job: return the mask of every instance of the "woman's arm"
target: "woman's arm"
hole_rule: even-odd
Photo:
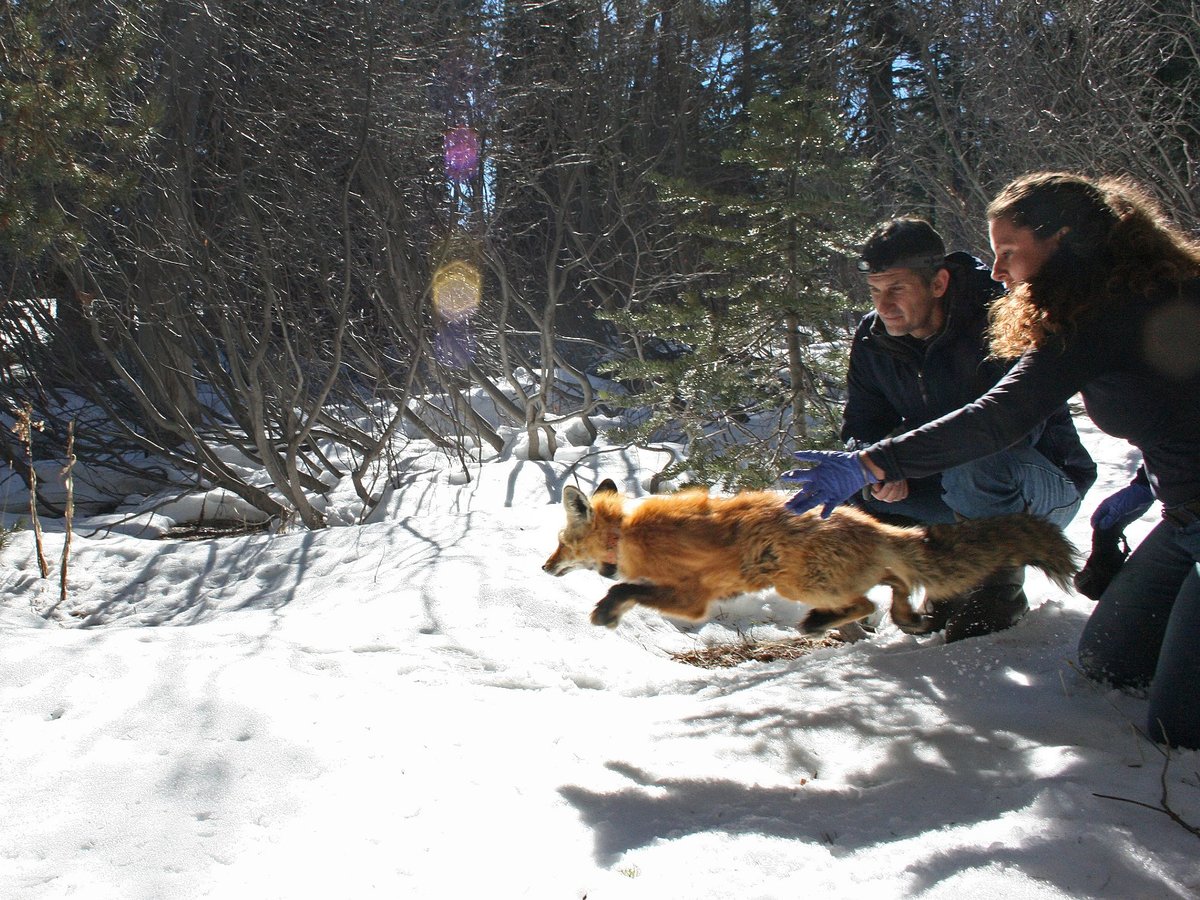
[[[1077,341],[1071,346],[1049,346],[1028,351],[1002,380],[976,401],[903,435],[877,442],[865,450],[864,463],[875,476],[891,480],[929,476],[1003,450],[1017,442],[1073,395],[1095,374],[1095,353],[1090,357],[1079,349],[1082,342]]]

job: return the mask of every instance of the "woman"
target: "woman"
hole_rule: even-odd
[[[780,479],[807,485],[789,504],[796,513],[823,504],[826,512],[867,484],[930,475],[1009,447],[1075,393],[1081,393],[1092,421],[1107,433],[1127,439],[1141,451],[1150,489],[1164,505],[1164,519],[1143,541],[1101,597],[1080,641],[1080,662],[1091,676],[1124,687],[1149,688],[1149,733],[1154,739],[1181,747],[1200,748],[1200,245],[1163,218],[1146,194],[1126,181],[1037,172],[1008,184],[987,209],[995,261],[992,275],[1010,290],[992,309],[992,346],[996,355],[1021,357],[1006,377],[977,401],[920,428],[853,453],[809,451],[795,454],[815,466],[783,473]],[[1142,481],[1102,502],[1101,511],[1115,514],[1146,499]]]

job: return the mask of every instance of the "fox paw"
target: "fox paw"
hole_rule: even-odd
[[[800,630],[805,634],[814,634],[821,633],[838,624],[845,621],[845,617],[836,613],[820,610],[812,610],[800,624]]]
[[[611,604],[601,602],[594,609],[591,615],[590,620],[593,625],[611,628],[616,628],[619,623],[621,616],[621,612]]]
[[[904,633],[911,635],[926,635],[938,630],[933,619],[929,616],[925,615],[918,615],[910,621],[904,622],[893,619],[898,629]]]
[[[606,597],[599,602],[592,612],[591,619],[592,624],[611,628],[615,628],[624,614],[637,605],[637,601],[629,595],[640,590],[637,586],[631,586],[622,584],[614,587]]]
[[[809,612],[799,626],[799,630],[805,634],[818,634],[833,628],[857,624],[867,615],[862,610],[855,607],[849,607],[840,609],[829,610],[815,609]]]

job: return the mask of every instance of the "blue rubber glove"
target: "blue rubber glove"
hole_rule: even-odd
[[[822,518],[828,518],[835,507],[868,485],[880,481],[866,467],[857,452],[828,451],[800,451],[793,453],[796,459],[814,464],[809,468],[788,470],[780,474],[779,481],[807,485],[788,501],[786,506],[792,512],[798,515],[823,504]]]
[[[1091,523],[1094,529],[1105,530],[1112,528],[1123,521],[1127,523],[1139,517],[1149,509],[1156,498],[1147,486],[1139,482],[1135,482],[1105,498],[1098,506],[1091,517]]]

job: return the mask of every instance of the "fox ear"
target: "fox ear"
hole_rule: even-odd
[[[614,481],[610,478],[606,478],[594,490],[593,495],[604,493],[617,493],[618,489]]]
[[[590,501],[582,491],[572,485],[567,485],[563,487],[562,502],[566,513],[568,526],[586,524],[591,521],[593,511]]]

